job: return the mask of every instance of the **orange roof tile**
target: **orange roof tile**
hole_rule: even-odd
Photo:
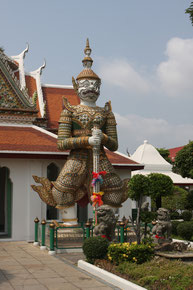
[[[138,165],[140,164],[131,159],[127,157],[125,157],[122,155],[116,152],[108,151],[110,150],[105,149],[107,155],[109,159],[110,161],[111,159],[111,163],[116,164],[128,164]]]
[[[60,152],[57,148],[56,140],[57,139],[32,127],[26,127],[4,126],[0,126],[0,151],[29,151],[40,152],[38,151],[45,152]]]
[[[169,149],[168,149],[170,153],[169,157],[174,163],[176,155],[184,146],[179,146],[181,147],[177,147]]]
[[[33,77],[32,77],[28,75],[26,75],[25,77],[26,85],[27,89],[28,87],[28,94],[31,98],[36,90],[37,92],[36,81]]]
[[[41,129],[39,131],[36,126],[30,127],[8,126],[0,126],[0,153],[6,152],[6,153],[10,151],[10,153],[14,152],[34,152],[34,154],[40,152],[60,153],[63,153],[57,149],[57,138],[53,137],[46,133],[46,131]],[[130,168],[136,171],[140,165],[136,162],[128,158],[111,151],[107,150],[106,149],[106,153],[111,163],[116,166],[126,166],[128,167],[133,166],[137,168]]]
[[[48,124],[48,127],[52,129],[58,128],[58,123],[62,109],[63,109],[63,101],[62,97],[65,96],[72,105],[76,105],[80,103],[79,99],[74,90],[74,89],[57,88],[49,87],[42,87],[44,98],[46,100]]]

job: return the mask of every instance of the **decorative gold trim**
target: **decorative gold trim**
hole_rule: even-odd
[[[76,93],[78,92],[78,87],[76,82],[74,78],[75,77],[72,77],[72,81],[73,87]]]
[[[73,219],[62,219],[63,222],[68,222],[73,221],[77,222],[77,218]]]

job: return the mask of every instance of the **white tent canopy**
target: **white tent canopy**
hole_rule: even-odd
[[[151,173],[159,173],[167,175],[172,179],[174,184],[181,185],[186,185],[188,186],[193,185],[193,179],[188,178],[184,178],[180,175],[176,174],[172,172],[172,165],[165,160],[159,153],[155,147],[153,145],[149,144],[147,140],[146,141],[145,139],[144,144],[140,145],[131,157],[133,160],[141,164],[144,164],[144,169],[142,170],[134,171],[132,172],[132,176],[139,174],[147,175]]]

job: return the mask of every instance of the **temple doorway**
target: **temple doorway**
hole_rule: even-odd
[[[6,167],[0,167],[0,238],[11,237],[12,219],[12,183],[9,177],[9,169]]]
[[[59,174],[59,170],[58,166],[54,163],[51,163],[47,168],[47,178],[51,181],[55,181],[57,178]],[[47,205],[46,218],[48,220],[54,220],[52,219],[57,220],[59,218],[59,214],[57,209],[54,207]]]
[[[81,223],[86,223],[88,219],[88,206],[84,207],[82,207],[78,205],[77,206],[77,214],[78,222]]]

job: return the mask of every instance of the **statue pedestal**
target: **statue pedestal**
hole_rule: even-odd
[[[172,243],[172,239],[162,238],[155,238],[154,236],[154,243],[157,244],[161,245],[164,244],[168,243]]]
[[[78,224],[77,220],[77,216],[76,207],[74,206],[71,207],[63,209],[60,210],[60,218],[63,222],[63,225],[68,227],[69,226],[77,226]]]

